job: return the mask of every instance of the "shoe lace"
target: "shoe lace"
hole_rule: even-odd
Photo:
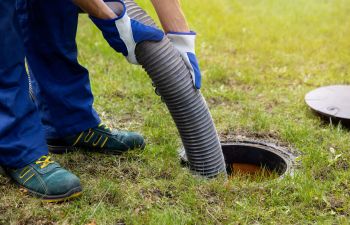
[[[43,156],[39,158],[35,163],[35,164],[40,165],[41,170],[42,169],[48,166],[50,164],[55,162],[53,161],[52,161],[50,156]]]
[[[110,132],[111,130],[106,124],[102,123],[101,122],[98,126],[98,127],[107,131]]]

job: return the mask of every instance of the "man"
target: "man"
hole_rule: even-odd
[[[142,136],[136,133],[111,130],[102,124],[96,112],[92,107],[93,99],[89,82],[88,71],[78,63],[75,39],[77,26],[78,8],[68,0],[1,0],[0,5],[0,44],[5,47],[0,50],[0,165],[4,167],[7,173],[16,183],[25,188],[31,193],[48,201],[61,201],[79,196],[82,190],[79,179],[74,175],[61,167],[49,157],[47,143],[51,152],[61,153],[79,148],[84,148],[90,151],[106,152],[116,154],[137,148],[143,148],[145,144]],[[106,1],[106,5],[102,0],[76,0],[73,2],[90,14],[92,20],[103,32],[106,39],[115,50],[125,55],[131,63],[137,63],[134,51],[136,44],[144,40],[159,41],[163,38],[163,33],[157,29],[145,26],[128,18],[125,6],[122,1]],[[189,67],[193,71],[199,71],[196,60],[192,60],[194,55],[194,40],[195,34],[189,30],[177,0],[152,0],[166,32],[173,31],[168,36],[173,40],[175,47],[178,47]],[[40,115],[34,104],[30,101],[28,93],[28,83],[25,75],[24,56],[26,56],[31,74],[34,79],[33,86]],[[193,73],[194,85],[200,89],[200,74]],[[41,126],[40,119],[45,128],[45,133]]]

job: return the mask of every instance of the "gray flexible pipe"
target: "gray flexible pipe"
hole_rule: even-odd
[[[221,173],[226,174],[226,167],[219,139],[214,124],[208,108],[204,99],[200,92],[194,88],[190,73],[180,55],[171,44],[167,37],[160,42],[143,42],[139,44],[136,49],[137,60],[143,67],[149,75],[168,108],[174,120],[179,132],[188,158],[190,169],[197,174],[210,178],[214,177]],[[134,19],[144,24],[152,26],[156,26],[153,20],[132,0],[125,0],[130,18]]]

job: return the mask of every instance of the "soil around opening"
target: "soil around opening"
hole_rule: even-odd
[[[245,140],[245,141],[221,142],[226,165],[227,172],[230,178],[237,176],[241,176],[253,178],[273,179],[275,178],[282,177],[288,174],[293,174],[294,164],[296,157],[286,149],[273,144],[256,141]],[[186,154],[183,149],[180,153],[181,162],[188,165]]]

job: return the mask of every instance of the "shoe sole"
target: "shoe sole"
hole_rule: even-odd
[[[82,148],[79,148],[71,146],[58,146],[48,145],[49,152],[53,153],[54,154],[63,154],[75,151]]]
[[[81,187],[77,187],[73,189],[72,189],[66,193],[61,195],[47,195],[36,192],[29,189],[21,185],[15,181],[14,181],[20,188],[22,191],[22,192],[33,196],[39,198],[44,202],[49,203],[58,203],[67,201],[78,198],[79,197],[82,195],[82,189]]]
[[[111,151],[103,149],[93,148],[80,147],[68,146],[60,146],[48,145],[48,148],[51,153],[56,154],[63,154],[71,152],[76,151],[79,149],[81,149],[87,151],[92,150],[95,152],[106,154],[116,155],[120,155],[130,150],[134,150],[135,149],[130,149],[126,151],[122,151],[116,150]],[[139,149],[143,150],[145,148],[146,144],[145,142]],[[136,149],[138,149],[137,147]]]
[[[67,197],[60,198],[54,199],[44,199],[41,201],[48,203],[57,203],[69,201],[76,199],[80,197],[81,197],[82,193],[82,191],[78,192],[77,192]]]

